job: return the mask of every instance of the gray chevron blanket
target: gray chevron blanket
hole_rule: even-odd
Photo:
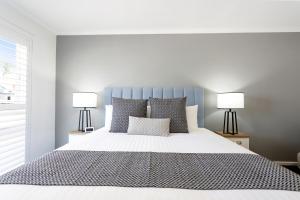
[[[36,160],[22,166],[4,175],[0,176],[0,184],[16,184],[39,185],[51,186],[58,185],[81,186],[108,186],[131,187],[146,187],[169,188],[191,189],[200,190],[224,190],[247,189],[266,189],[279,190],[300,191],[300,176],[258,155],[247,154],[207,153],[165,153],[143,152],[110,152],[88,151],[54,151]]]

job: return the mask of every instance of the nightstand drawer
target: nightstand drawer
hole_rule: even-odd
[[[90,133],[87,133],[79,131],[72,131],[70,132],[69,133],[69,143],[72,143],[77,142],[83,139],[82,138],[82,137],[87,135],[88,134]]]
[[[223,131],[215,131],[215,133],[223,137],[232,141],[233,142],[234,142],[239,145],[243,146],[245,148],[249,149],[250,137],[248,134],[241,132],[237,133],[239,134],[233,134],[235,135],[223,133]]]
[[[249,149],[249,138],[227,138],[230,140],[236,143],[237,144],[242,146],[248,149]]]

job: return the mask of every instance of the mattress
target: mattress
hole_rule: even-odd
[[[219,199],[243,199],[247,200],[256,199],[300,199],[300,192],[268,190],[197,190],[179,189],[157,188],[140,188],[122,187],[100,186],[44,186],[22,185],[0,185],[0,194],[3,199],[28,199],[32,200],[39,199],[68,199],[76,200],[99,199],[129,199],[133,200],[138,199]],[[167,137],[148,136],[138,135],[128,135],[120,133],[109,133],[104,129],[100,129],[83,137],[80,141],[70,143],[56,150],[66,150],[110,151],[151,152],[192,153],[239,153],[254,154],[254,153],[222,137],[215,134],[207,129],[200,128],[188,134],[184,133],[180,134],[172,134]]]

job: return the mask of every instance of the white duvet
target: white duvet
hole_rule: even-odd
[[[156,199],[168,199],[177,200],[181,199],[190,200],[218,200],[228,199],[233,200],[237,199],[242,200],[258,200],[262,199],[273,200],[300,200],[300,192],[268,190],[197,190],[177,189],[155,188],[131,188],[105,186],[43,186],[21,185],[0,185],[0,199],[7,200],[13,199],[22,200],[62,200],[60,199],[68,200],[115,199],[129,200]],[[191,153],[254,153],[232,142],[217,135],[206,129],[200,129],[188,134],[172,134],[168,137],[147,136],[137,135],[128,135],[120,133],[109,133],[104,129],[100,129],[83,137],[80,141],[70,143],[57,150],[83,150],[106,151],[139,151]]]

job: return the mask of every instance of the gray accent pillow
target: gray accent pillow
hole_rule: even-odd
[[[149,99],[151,110],[150,118],[170,118],[170,133],[188,133],[188,129],[186,113],[186,97],[182,98],[165,99],[153,98],[150,97]]]
[[[168,136],[169,132],[170,123],[170,119],[164,119],[146,118],[134,117],[130,116],[129,119],[128,131],[126,132],[130,135],[143,135],[162,136]]]
[[[111,127],[110,132],[119,132],[126,133],[128,128],[129,118],[129,116],[142,117],[146,117],[147,107],[147,100],[126,99],[118,98],[113,97],[112,100],[113,109]]]

